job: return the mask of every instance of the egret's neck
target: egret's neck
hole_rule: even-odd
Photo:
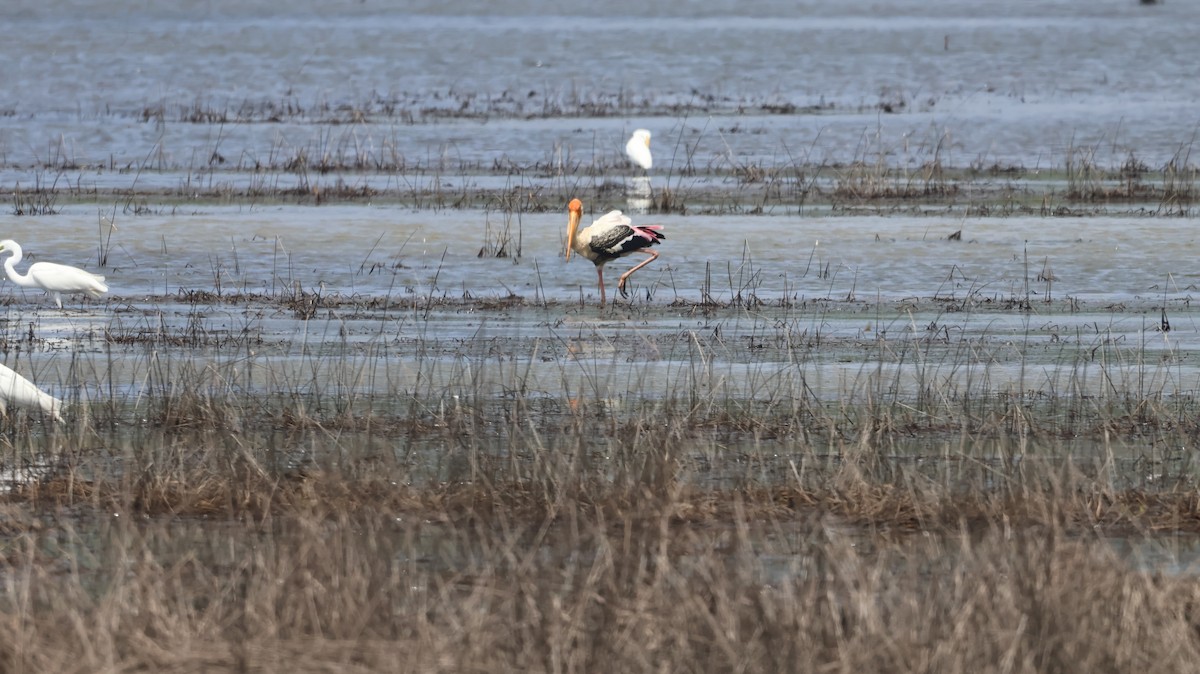
[[[30,278],[28,274],[22,275],[15,270],[15,264],[21,261],[23,254],[20,249],[13,249],[12,254],[4,263],[8,278],[14,283],[20,286],[27,287],[31,287],[36,286],[35,282]]]

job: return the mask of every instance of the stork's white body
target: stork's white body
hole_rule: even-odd
[[[582,203],[577,199],[573,199],[569,206],[567,257],[568,262],[572,251],[592,261],[596,267],[602,307],[606,302],[606,293],[603,278],[603,266],[610,261],[638,251],[650,257],[623,274],[619,279],[618,288],[623,296],[627,295],[625,287],[629,276],[658,257],[658,253],[647,249],[665,238],[659,225],[637,226],[619,210],[610,211],[583,229],[578,229],[582,213]]]

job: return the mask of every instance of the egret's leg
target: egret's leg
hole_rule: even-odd
[[[62,309],[61,293],[57,292],[53,292],[52,295],[55,301],[58,308]]]
[[[627,279],[635,272],[658,258],[658,251],[643,250],[639,251],[650,257],[621,275],[618,285],[618,289],[623,297],[628,297],[626,286]]]

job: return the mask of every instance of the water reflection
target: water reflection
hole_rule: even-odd
[[[627,211],[632,214],[645,214],[649,212],[652,205],[652,195],[651,180],[649,176],[632,177],[627,185],[626,194]]]

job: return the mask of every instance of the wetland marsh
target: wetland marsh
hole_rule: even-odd
[[[8,4],[0,108],[0,233],[23,244],[28,259],[73,264],[108,276],[109,295],[56,308],[43,293],[0,282],[2,362],[69,403],[65,424],[10,410],[0,435],[0,667],[7,671],[1183,671],[1200,655],[1196,551],[1200,541],[1200,331],[1198,327],[1194,60],[1187,48],[1197,9],[1186,3],[1060,2],[990,7],[948,0],[926,6],[704,1],[683,14],[652,6],[504,1],[488,10],[442,3],[388,10],[364,3],[207,2],[201,8],[56,0]],[[583,198],[586,222],[615,207],[666,229],[660,258],[633,277],[630,297],[600,308],[592,266],[563,260],[567,200]],[[654,170],[633,169],[620,153],[630,130],[653,129]]]

